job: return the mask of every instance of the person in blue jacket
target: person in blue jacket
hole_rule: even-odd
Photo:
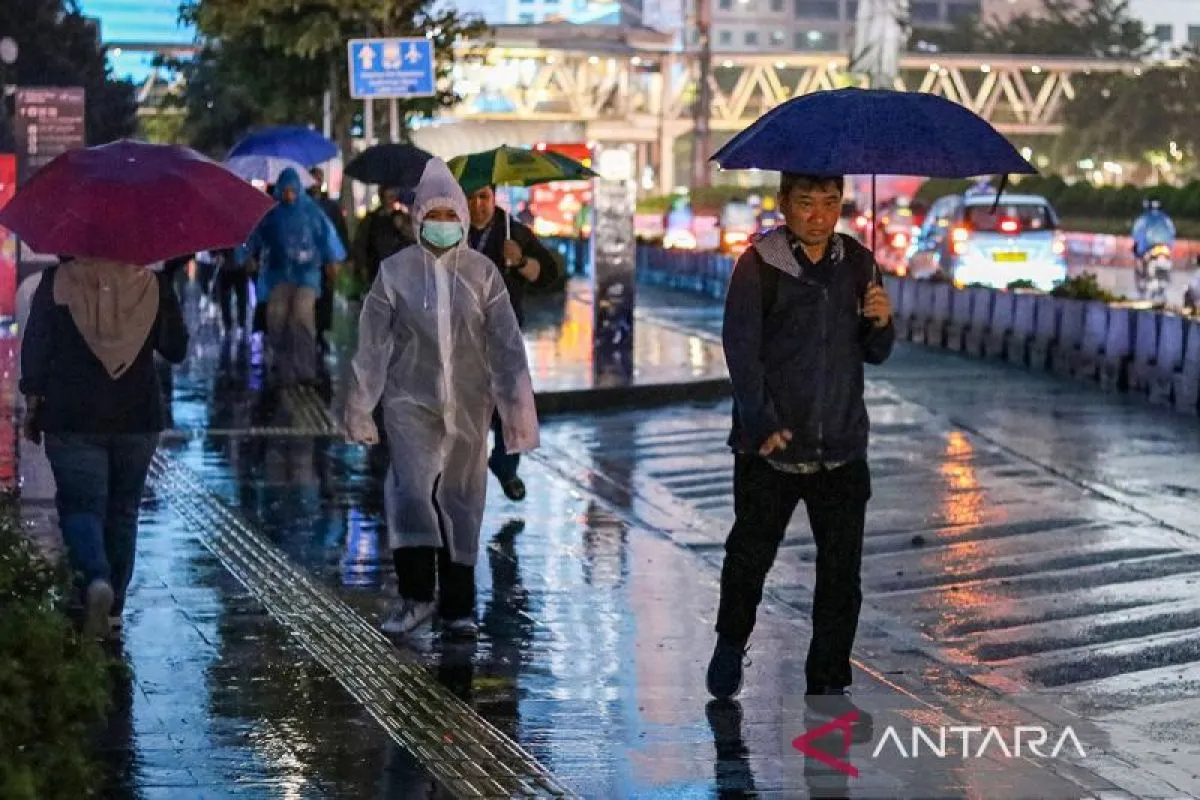
[[[305,193],[299,175],[291,167],[281,173],[274,192],[278,204],[264,217],[245,245],[244,254],[258,263],[257,295],[266,299],[267,335],[273,368],[281,386],[315,382],[317,375],[316,321],[315,314],[316,302],[322,293],[323,273],[332,271],[336,262],[345,256],[332,226],[319,206]]]

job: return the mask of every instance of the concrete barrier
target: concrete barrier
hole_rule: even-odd
[[[1173,401],[1175,375],[1183,367],[1188,321],[1179,315],[1165,314],[1160,316],[1158,345],[1152,377],[1149,386],[1149,398],[1152,403],[1169,406]]]
[[[990,322],[984,344],[983,355],[989,358],[1004,358],[1013,321],[1014,301],[1015,295],[1009,292],[998,293],[993,303]]]
[[[1129,367],[1132,361],[1135,329],[1135,311],[1127,307],[1114,306],[1108,310],[1107,329],[1102,354],[1099,360],[1099,380],[1101,388],[1107,391],[1122,391],[1127,388]]]
[[[926,325],[932,318],[935,294],[938,284],[926,281],[917,281],[916,303],[913,315],[910,322],[910,340],[919,344],[925,344]]]
[[[1010,363],[1026,367],[1030,362],[1030,346],[1036,334],[1037,309],[1040,295],[1029,292],[1016,292],[1014,300],[1013,326],[1005,359]]]
[[[918,295],[920,282],[912,280],[905,280],[902,287],[902,303],[903,315],[896,320],[896,334],[899,339],[906,340],[911,338],[913,320],[918,311]]]
[[[1105,351],[1109,325],[1110,311],[1108,304],[1099,301],[1085,302],[1080,346],[1071,367],[1071,374],[1075,377],[1094,381],[1098,378]]]
[[[1200,322],[1193,320],[1187,324],[1185,332],[1185,348],[1183,361],[1180,371],[1174,375],[1173,407],[1183,413],[1196,414],[1200,403]]]
[[[1128,390],[1143,394],[1148,394],[1154,375],[1160,336],[1159,332],[1161,315],[1151,310],[1139,310],[1134,315],[1134,351],[1128,374]]]
[[[1057,338],[1050,352],[1050,368],[1056,375],[1073,376],[1083,339],[1086,303],[1078,300],[1055,298],[1048,298],[1054,301],[1060,315]]]
[[[947,329],[950,322],[955,287],[949,283],[935,284],[930,310],[930,318],[926,321],[925,332],[925,344],[932,346],[941,347],[945,345]]]
[[[1045,370],[1049,368],[1051,354],[1057,345],[1062,308],[1058,300],[1052,296],[1038,296],[1036,307],[1036,326],[1034,336],[1029,347],[1029,366],[1034,369]]]
[[[973,298],[971,306],[971,316],[964,340],[964,352],[974,356],[984,355],[984,345],[990,325],[994,303],[1003,293],[981,288],[975,288],[966,290]]]

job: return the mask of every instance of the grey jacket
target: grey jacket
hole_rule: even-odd
[[[730,446],[739,452],[755,453],[770,434],[786,428],[794,435],[787,449],[771,457],[785,463],[842,462],[866,457],[869,423],[864,400],[863,363],[880,364],[890,356],[895,336],[892,323],[879,329],[861,315],[862,300],[875,274],[872,253],[851,238],[836,233],[820,266],[830,275],[826,283],[811,279],[793,252],[789,235],[782,227],[764,236],[745,252],[736,264],[726,299],[723,342],[735,400]]]

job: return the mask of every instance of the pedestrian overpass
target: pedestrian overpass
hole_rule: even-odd
[[[415,141],[440,155],[448,156],[498,145],[570,140],[637,144],[641,163],[657,166],[656,184],[663,190],[676,185],[677,164],[686,164],[693,130],[699,68],[695,54],[670,51],[670,37],[654,30],[607,25],[546,24],[531,26],[498,26],[489,42],[463,42],[451,81],[462,100],[457,106],[414,134]],[[1009,136],[1052,136],[1063,132],[1063,108],[1075,95],[1075,82],[1085,75],[1106,72],[1140,73],[1143,65],[1134,61],[1007,55],[909,54],[902,58],[895,88],[935,93],[974,110]],[[839,53],[716,53],[712,60],[710,121],[714,146],[784,100],[811,92],[858,84],[858,80],[847,72],[847,56]],[[139,98],[148,106],[161,87],[148,81]]]

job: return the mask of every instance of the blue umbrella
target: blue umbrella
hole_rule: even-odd
[[[791,99],[765,114],[721,148],[712,158],[724,169],[754,168],[817,175],[878,174],[957,178],[994,174],[1036,174],[1036,169],[1018,153],[1011,143],[985,120],[963,106],[940,97],[924,93],[850,88],[818,92]]]
[[[338,155],[338,149],[335,143],[313,130],[306,127],[293,125],[282,125],[262,129],[243,137],[230,151],[227,158],[250,155],[271,156],[287,158],[309,167],[328,161]]]

